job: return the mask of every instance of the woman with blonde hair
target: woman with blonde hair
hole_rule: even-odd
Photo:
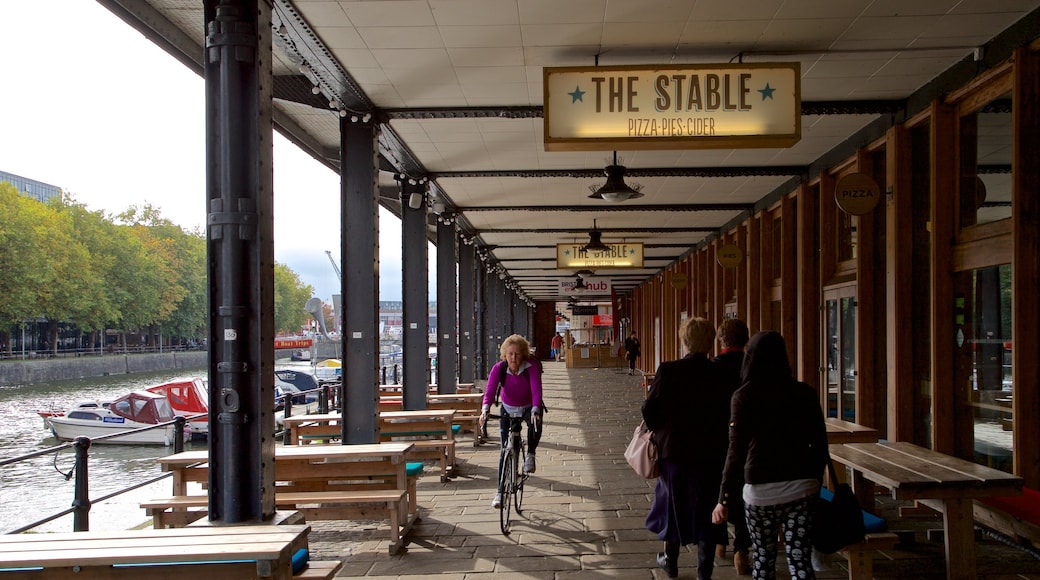
[[[653,502],[646,520],[646,527],[664,541],[664,552],[658,554],[657,563],[671,579],[678,576],[678,559],[681,546],[696,544],[698,557],[697,574],[698,579],[712,578],[716,545],[726,541],[726,526],[712,523],[711,517],[721,480],[727,445],[728,393],[718,376],[715,364],[707,357],[714,345],[715,327],[705,318],[693,318],[684,321],[680,328],[680,336],[687,353],[682,359],[661,363],[642,409],[642,415],[658,448],[660,475],[656,484]]]
[[[500,348],[501,360],[493,366],[488,376],[488,383],[484,393],[482,410],[478,423],[483,431],[492,404],[501,401],[500,426],[501,444],[499,466],[498,488],[492,503],[493,508],[498,509],[502,507],[501,471],[509,440],[510,417],[521,417],[527,422],[527,454],[523,470],[532,474],[536,469],[535,453],[541,435],[542,413],[544,407],[542,401],[541,366],[537,360],[531,357],[530,346],[525,338],[516,333],[505,339]]]

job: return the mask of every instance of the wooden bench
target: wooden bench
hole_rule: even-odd
[[[440,465],[440,479],[443,483],[455,474],[455,444],[453,424],[454,410],[450,409],[439,410],[382,412],[379,416],[381,442],[408,442],[413,444],[413,449],[405,456],[410,460],[434,460]]]
[[[200,578],[287,580],[293,579],[293,556],[306,548],[309,527],[304,525],[253,525],[161,530],[132,530],[113,532],[83,532],[40,534],[16,534],[0,536],[0,569],[7,569],[0,576],[29,577],[36,579],[75,578],[79,580],[106,580],[114,578],[161,578],[171,580],[196,580]],[[321,571],[338,570],[338,563],[316,564],[306,578],[328,578]]]
[[[415,483],[422,470],[422,463],[408,464],[405,459],[414,446],[409,442],[355,445],[301,446],[276,446],[274,459],[275,505],[295,508],[312,519],[382,519],[390,522],[392,554],[403,546],[402,537],[407,534],[415,520],[419,519]],[[153,525],[157,528],[188,525],[206,515],[208,508],[208,497],[204,495],[193,496],[188,492],[187,482],[208,482],[208,451],[184,452],[157,459],[165,470],[174,472],[172,497],[157,499],[140,504],[153,518]]]
[[[385,520],[389,522],[391,543],[389,548],[390,554],[396,554],[403,546],[403,537],[410,530],[412,521],[402,509],[406,495],[405,491],[394,489],[364,489],[360,490],[315,491],[306,492],[292,491],[277,491],[275,497],[276,506],[281,509],[294,509],[302,514],[308,521],[349,519],[364,520]],[[153,525],[157,530],[167,526],[182,527],[207,515],[208,496],[202,495],[176,496],[154,499],[140,504],[153,519]]]
[[[889,532],[867,533],[862,542],[848,546],[839,551],[848,561],[850,580],[871,580],[873,576],[873,553],[877,550],[891,549],[900,542],[897,534]]]

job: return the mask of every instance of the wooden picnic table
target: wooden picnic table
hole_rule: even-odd
[[[879,434],[876,429],[835,418],[829,417],[825,419],[828,442],[832,444],[859,443],[873,443],[879,441]]]
[[[455,410],[451,408],[402,411],[380,411],[379,416],[380,433],[382,442],[398,441],[411,443],[415,445],[407,455],[408,460],[434,460],[439,464],[441,481],[447,481],[455,469],[455,439],[453,429]],[[339,437],[342,415],[334,413],[298,415],[286,419],[285,424],[289,429],[289,440],[286,446],[291,447],[315,441],[327,441]]]
[[[256,578],[275,580],[292,580],[291,558],[296,551],[307,547],[308,525],[253,525],[153,530],[149,529],[108,532],[85,532],[0,535],[0,568],[42,568],[25,574],[38,579],[75,578],[85,580],[95,580],[115,578],[113,566],[118,565],[118,578]]]
[[[943,514],[947,578],[968,580],[976,578],[976,565],[973,510],[973,499],[983,497],[1021,495],[1023,478],[906,442],[833,444],[829,446],[831,457],[851,470],[854,487],[863,508],[874,512],[874,484],[888,488],[895,500],[918,500]]]
[[[275,503],[282,508],[299,510],[309,519],[333,520],[338,519],[384,519],[390,522],[391,532],[390,552],[394,553],[403,547],[403,537],[419,517],[414,477],[408,476],[406,458],[414,446],[410,441],[372,444],[304,446],[275,446]],[[173,471],[173,496],[141,503],[154,519],[156,527],[185,525],[207,514],[208,497],[188,494],[187,483],[208,481],[208,450],[192,450],[157,459],[164,471]]]

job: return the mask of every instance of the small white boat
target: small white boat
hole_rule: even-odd
[[[140,391],[135,391],[114,400],[110,404],[93,407],[78,406],[60,415],[55,414],[47,418],[53,435],[61,441],[70,441],[82,436],[91,438],[93,443],[118,444],[145,444],[172,445],[175,439],[175,428],[173,424],[144,431],[97,441],[93,440],[102,436],[156,425],[174,420],[175,415],[168,399],[163,395]],[[185,429],[183,435],[185,441],[191,439],[190,429]]]

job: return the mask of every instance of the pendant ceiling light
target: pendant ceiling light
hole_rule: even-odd
[[[607,177],[606,183],[600,186],[589,186],[593,193],[587,197],[616,203],[631,199],[642,197],[641,185],[629,186],[624,182],[625,167],[618,164],[617,152],[613,151],[613,164],[606,167],[604,172]]]
[[[596,221],[594,218],[594,227],[589,233],[590,239],[589,243],[582,247],[582,250],[587,251],[597,251],[601,252],[610,250],[611,248],[602,242],[601,238],[603,233],[596,228]]]

